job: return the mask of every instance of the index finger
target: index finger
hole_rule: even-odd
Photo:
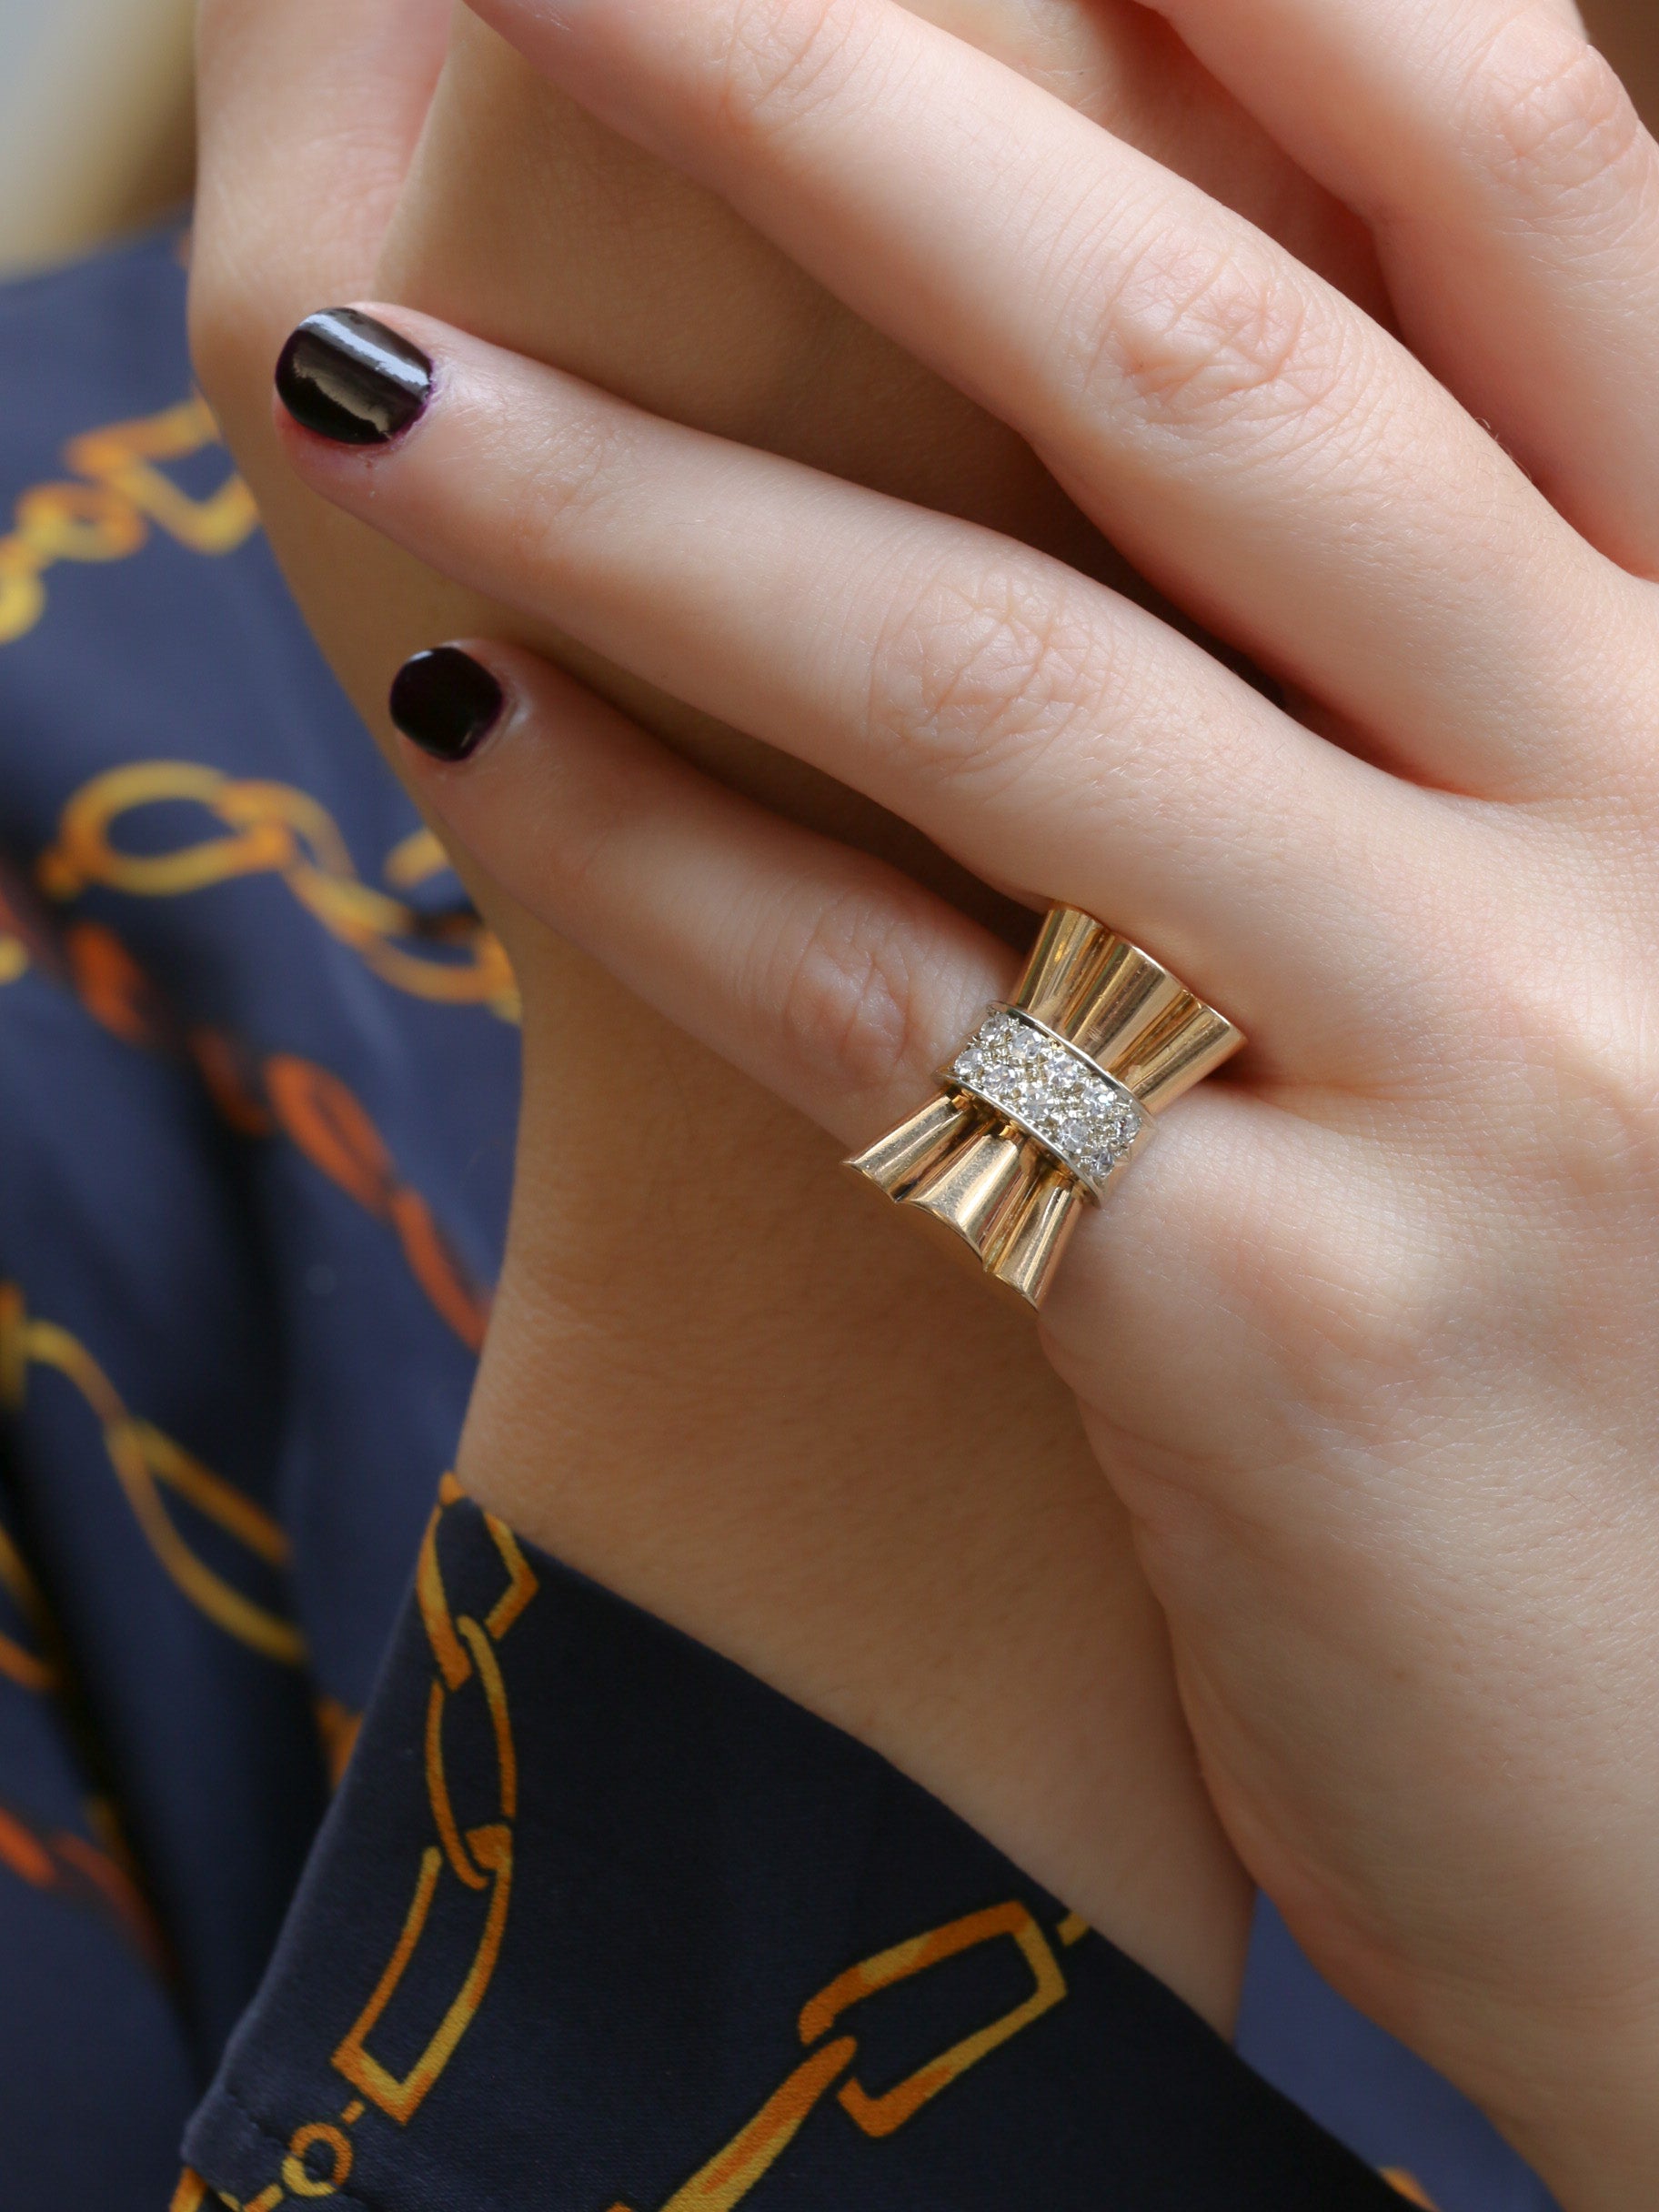
[[[197,39],[199,167],[192,257],[192,342],[209,397],[247,389],[263,407],[269,370],[284,334],[319,299],[367,286],[442,67],[449,34],[449,0],[201,0]]]

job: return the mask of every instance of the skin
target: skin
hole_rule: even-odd
[[[881,1221],[812,1123],[633,997],[488,879],[468,872],[512,953],[525,997],[527,1074],[513,1232],[464,1473],[470,1487],[527,1533],[864,1737],[937,1792],[1222,2027],[1231,2021],[1242,1968],[1251,1890],[1202,1790],[1158,1613],[1066,1392],[1031,1329]],[[197,365],[302,603],[367,719],[390,747],[384,695],[407,653],[477,628],[548,650],[695,759],[789,815],[890,857],[1012,943],[1028,940],[1041,894],[1010,900],[864,793],[672,699],[571,638],[540,608],[505,608],[437,574],[307,490],[279,455],[269,413],[269,370],[289,327],[311,309],[366,292],[420,307],[603,383],[649,407],[1010,533],[1154,599],[1017,434],[841,304],[719,201],[596,122],[474,17],[383,0],[210,0],[203,14],[203,167],[192,294]],[[1311,183],[1155,18],[1120,0],[930,0],[930,12],[1245,209],[1360,297],[1382,304],[1370,241],[1347,210]],[[838,993],[851,945],[826,913],[811,960]],[[641,1176],[616,1155],[619,1125],[636,1160],[679,1159],[696,1131],[695,1166]]]
[[[1651,736],[1659,697],[1659,155],[1566,8],[1500,0],[1162,0],[1200,55],[1372,230],[1403,343],[1277,244],[1021,75],[882,0],[478,0],[493,23],[588,110],[719,193],[869,320],[992,407],[1176,604],[1282,679],[1276,702],[1177,628],[1042,549],[648,414],[594,386],[407,311],[384,309],[442,364],[439,398],[398,449],[368,461],[286,428],[289,461],[319,491],[481,592],[558,618],[588,649],[861,789],[982,877],[1110,912],[1255,1040],[1237,1082],[1207,1085],[1076,1241],[1042,1334],[1167,1619],[1182,1705],[1226,1835],[1330,1976],[1479,2101],[1573,2212],[1646,2202],[1659,2170],[1659,1385],[1652,1322],[1659,1295],[1659,783]],[[408,763],[430,807],[489,876],[799,1111],[858,1142],[905,1111],[1011,963],[992,930],[898,868],[732,793],[545,661],[492,642],[514,711],[470,767]],[[538,1463],[535,1370],[488,1360],[466,1451],[469,1471]],[[819,921],[843,916],[840,987]]]

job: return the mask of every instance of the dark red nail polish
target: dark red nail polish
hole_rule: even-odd
[[[465,761],[476,752],[503,715],[507,697],[499,681],[481,662],[457,648],[447,646],[416,654],[398,672],[391,689],[389,709],[395,726],[410,741],[435,759],[451,764]]]
[[[383,324],[352,308],[335,308],[310,317],[290,336],[278,362],[276,378],[277,392],[289,415],[305,428],[332,442],[358,447],[387,444],[408,429],[426,407],[431,393],[435,366],[424,353]]]

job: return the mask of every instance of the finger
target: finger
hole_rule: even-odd
[[[1646,634],[1646,598],[1570,530],[1498,447],[1393,339],[1252,227],[1030,84],[887,0],[638,0],[618,7],[601,0],[473,0],[528,55],[608,119],[711,184],[850,304],[1014,423],[1117,543],[1183,606],[1353,724],[1415,774],[1491,794],[1555,790],[1584,739],[1620,710],[1582,653],[1585,622],[1623,645]],[[1568,692],[1588,710],[1578,726],[1538,707]]]
[[[472,642],[418,659],[394,689],[394,714],[406,730],[452,748],[458,720],[475,749],[461,764],[446,763],[410,740],[406,770],[422,802],[481,868],[536,918],[589,954],[635,994],[850,1145],[863,1145],[918,1106],[955,1045],[1014,983],[1019,961],[998,940],[886,864],[785,820],[709,779],[573,679],[521,649]]]
[[[1359,1009],[1406,970],[1392,935],[1415,928],[1414,870],[1465,864],[1444,850],[1453,834],[1441,803],[1330,746],[1287,718],[1200,648],[1110,590],[1001,536],[649,416],[575,379],[402,310],[389,310],[402,346],[437,366],[418,429],[388,448],[327,442],[284,413],[288,454],[310,485],[490,599],[554,618],[564,633],[674,697],[808,761],[914,824],[977,874],[1041,903],[1061,900],[1104,915],[1285,1052],[1351,1053]],[[332,317],[304,327],[291,357],[326,384],[344,372]],[[310,421],[337,427],[290,369],[281,387]],[[394,391],[382,419],[407,421],[411,399]]]
[[[1508,445],[1563,512],[1614,558],[1651,575],[1659,566],[1659,413],[1653,405],[1654,364],[1659,356],[1659,151],[1612,68],[1587,41],[1571,0],[1149,0],[1308,170],[1349,203],[1372,226],[1401,326],[1415,350]]]
[[[448,36],[448,0],[201,0],[197,45],[199,153],[192,257],[192,343],[209,393],[263,387],[276,345],[326,284],[337,297],[366,288],[441,68]]]

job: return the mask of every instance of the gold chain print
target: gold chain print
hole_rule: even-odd
[[[890,1947],[844,1972],[803,2006],[797,2027],[802,2046],[821,2045],[799,2064],[749,2123],[666,2202],[660,2212],[730,2212],[759,2185],[832,2089],[843,2112],[865,2136],[878,2140],[895,2134],[926,2105],[983,2059],[1064,2000],[1069,1987],[1052,1944],[1023,1903],[1011,1899]],[[892,2088],[872,2096],[852,2072],[860,2045],[851,2033],[823,2042],[845,2014],[870,1996],[980,1946],[1004,1940],[1015,1944],[1032,1976],[1032,1990],[1016,2007],[966,2036]],[[1078,1915],[1069,1915],[1055,1933],[1062,1948],[1081,1941],[1090,1931]],[[619,2201],[610,2212],[634,2212]]]
[[[403,1925],[378,1980],[352,2026],[331,2056],[333,2067],[356,2092],[337,2113],[297,2127],[281,2163],[281,2177],[244,2205],[223,2197],[235,2212],[271,2212],[288,2200],[335,2197],[347,2182],[355,2159],[350,2132],[372,2105],[401,2127],[407,2125],[447,2067],[484,2001],[498,1961],[511,1892],[518,1771],[508,1695],[496,1650],[538,1593],[538,1582],[509,1529],[491,1514],[483,1518],[506,1574],[503,1588],[483,1621],[452,1611],[444,1580],[438,1539],[446,1514],[464,1495],[452,1475],[445,1475],[421,1547],[416,1573],[416,1595],[433,1658],[424,1742],[425,1778],[436,1839],[424,1848]],[[419,1949],[446,1875],[481,1899],[480,1926],[474,1954],[454,1995],[411,2066],[397,2076],[375,2054],[371,2042]],[[497,1818],[462,1830],[456,1820],[443,1755],[446,1718],[451,1700],[470,1686],[481,1696],[497,1754]],[[199,2177],[186,2169],[175,2194],[172,2212],[198,2212],[209,2195]]]
[[[15,503],[12,529],[0,539],[0,646],[17,640],[36,627],[47,604],[44,576],[60,562],[99,563],[126,559],[142,550],[156,528],[185,548],[205,556],[226,556],[240,548],[257,528],[257,515],[246,487],[234,474],[206,499],[190,498],[166,474],[158,464],[187,458],[218,443],[216,427],[204,401],[194,397],[151,417],[96,428],[73,439],[65,450],[65,463],[76,480],[42,484],[25,490]]]
[[[506,1021],[518,1019],[516,990],[501,947],[476,918],[462,915],[432,926],[394,892],[411,889],[448,865],[436,839],[424,830],[405,840],[387,860],[386,891],[362,882],[332,817],[303,791],[276,782],[237,780],[196,763],[136,762],[94,779],[66,808],[58,845],[42,862],[42,879],[52,896],[66,901],[95,883],[143,897],[176,896],[245,874],[273,872],[332,935],[356,950],[383,980],[412,995],[444,1003],[487,1006]],[[45,573],[59,562],[102,563],[139,553],[156,529],[196,554],[224,557],[240,548],[258,527],[251,493],[234,473],[205,499],[186,495],[159,465],[192,457],[219,443],[212,414],[198,396],[147,417],[92,429],[69,441],[64,459],[76,479],[34,486],[17,498],[11,531],[0,538],[0,648],[29,634],[45,609]],[[127,810],[168,799],[196,800],[230,833],[156,859],[123,854],[112,841],[116,821]],[[29,965],[26,943],[0,922],[0,985],[16,980]]]
[[[214,2191],[193,2168],[182,2173],[169,2211],[274,2212],[287,2203],[333,2198],[347,2189],[356,2159],[351,2132],[371,2106],[407,2127],[448,2065],[485,1999],[501,1952],[512,1879],[518,1771],[508,1694],[495,1650],[538,1593],[538,1580],[508,1527],[490,1514],[483,1517],[507,1576],[500,1594],[483,1622],[451,1611],[438,1545],[445,1513],[464,1496],[452,1475],[446,1475],[418,1555],[415,1592],[433,1660],[424,1743],[425,1781],[436,1838],[423,1848],[411,1900],[385,1969],[330,2063],[355,2093],[335,2113],[302,2123],[289,2137],[277,2178],[246,2202]],[[890,2137],[970,2071],[1064,2001],[1070,1991],[1061,1957],[1091,1932],[1079,1915],[1067,1915],[1049,1936],[1023,1901],[1012,1898],[887,1947],[840,1974],[801,2007],[796,2028],[804,2053],[749,2122],[659,2207],[657,2212],[734,2212],[780,2160],[810,2118],[829,2098],[868,2139]],[[969,2032],[898,2084],[873,2093],[857,2074],[860,2041],[849,2026],[864,2003],[979,1947],[1010,1943],[1031,1977],[1029,1992],[1007,2012]],[[446,1878],[479,1896],[479,1935],[459,1986],[408,2070],[395,2075],[370,2047],[377,2030],[415,1960]],[[496,1746],[498,1818],[460,1830],[444,1769],[444,1725],[451,1699],[472,1685],[482,1697]],[[1413,2203],[1429,2203],[1410,2177],[1398,2170],[1384,2177]],[[609,2212],[636,2212],[618,2199]]]
[[[0,1405],[15,1413],[24,1406],[31,1366],[56,1371],[75,1387],[100,1424],[106,1453],[134,1517],[160,1564],[185,1596],[224,1632],[277,1663],[298,1667],[306,1659],[305,1643],[295,1624],[248,1599],[196,1556],[172,1517],[164,1491],[186,1503],[268,1568],[286,1568],[290,1556],[287,1534],[266,1513],[149,1423],[131,1413],[101,1367],[77,1339],[55,1323],[31,1317],[18,1286],[0,1283]]]
[[[1009,1939],[1016,1946],[1032,1976],[1032,1990],[1021,2005],[962,2039],[897,2086],[872,2096],[852,2071],[858,2051],[857,2036],[844,2034],[804,2059],[739,2135],[669,2199],[659,2212],[733,2212],[782,2156],[809,2116],[831,2090],[850,2121],[872,2140],[891,2136],[972,2067],[1064,2000],[1069,1989],[1057,1951],[1023,1903],[1012,1899],[895,1946],[842,1974],[803,2007],[797,2026],[802,2046],[817,2044],[863,2000],[979,1946]],[[1434,2212],[1430,2200],[1404,2169],[1391,2169],[1382,2176],[1403,2197]],[[1054,1932],[1060,1950],[1071,1949],[1091,1933],[1087,1924],[1076,1914],[1066,1915]],[[634,2212],[619,2201],[610,2212]]]
[[[492,1515],[484,1519],[507,1574],[506,1586],[483,1622],[450,1612],[437,1543],[444,1514],[463,1496],[452,1474],[445,1476],[423,1543],[415,1576],[417,1602],[434,1658],[425,1734],[425,1772],[429,1805],[439,1842],[424,1849],[415,1891],[400,1935],[377,1986],[331,2060],[337,2071],[397,2124],[407,2125],[446,2067],[483,2001],[498,1962],[510,1895],[518,1795],[517,1758],[508,1694],[495,1650],[536,1595],[539,1584],[509,1530]],[[486,1897],[482,1930],[463,1983],[414,2065],[397,2077],[372,2054],[367,2044],[418,1949],[446,1865],[463,1886]],[[448,1701],[474,1683],[484,1701],[497,1751],[498,1818],[461,1832],[456,1821],[446,1778],[443,1744]],[[292,2170],[293,2148],[284,2178],[299,2194]]]
[[[353,950],[383,981],[412,996],[448,1005],[483,1005],[505,1021],[517,1021],[519,1002],[506,956],[494,935],[468,912],[431,924],[404,900],[363,881],[333,816],[306,792],[280,782],[236,779],[200,762],[155,760],[128,763],[92,779],[69,799],[60,819],[58,840],[37,863],[39,886],[53,900],[66,904],[94,886],[147,900],[184,896],[242,877],[272,873],[329,934]],[[169,852],[136,854],[122,850],[116,835],[122,819],[149,806],[180,800],[200,807],[216,824],[212,834]],[[418,831],[395,848],[387,863],[387,880],[406,891],[448,865],[431,832]]]

